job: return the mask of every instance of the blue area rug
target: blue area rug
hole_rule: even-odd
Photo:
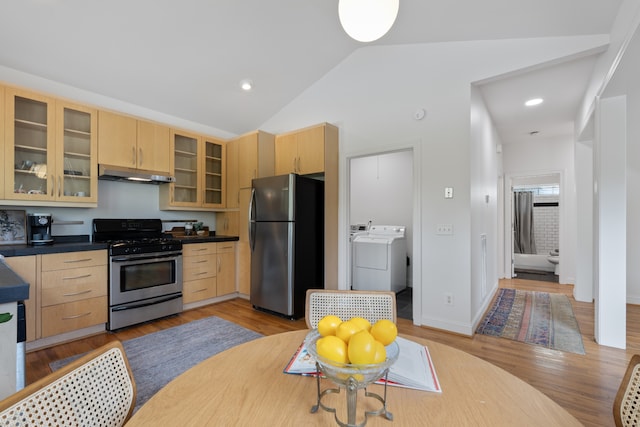
[[[177,376],[204,360],[218,353],[242,343],[261,337],[262,335],[220,318],[216,317],[209,317],[122,342],[133,373],[137,389],[136,405],[134,412],[158,391]],[[50,363],[51,370],[56,370],[82,355],[78,355]]]
[[[507,289],[499,289],[492,306],[477,329],[475,333],[505,338],[552,349],[581,354],[585,354],[582,338],[569,298],[565,295]]]

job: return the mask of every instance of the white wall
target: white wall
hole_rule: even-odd
[[[627,99],[626,105],[627,111],[627,142],[626,146],[627,156],[627,176],[626,180],[627,186],[627,228],[626,251],[628,261],[626,287],[627,295],[626,299],[627,303],[640,304],[640,269],[636,268],[637,261],[640,260],[640,200],[640,163],[637,159],[640,159],[640,121],[636,119],[640,116],[640,86],[637,81],[640,74],[640,30],[636,32],[629,44],[616,72],[606,89],[604,96],[608,97],[626,95]]]
[[[473,322],[478,312],[477,274],[475,264],[472,283],[472,261],[477,264],[479,231],[486,229],[490,238],[490,219],[482,220],[472,229],[472,217],[487,209],[487,218],[498,215],[495,208],[483,206],[484,195],[489,194],[491,200],[496,200],[496,168],[474,170],[473,177],[484,175],[487,169],[494,169],[491,189],[488,180],[472,190],[471,162],[476,161],[470,148],[471,132],[471,83],[600,46],[608,40],[608,36],[462,42],[395,46],[370,46],[359,49],[261,127],[266,131],[276,133],[325,121],[335,124],[340,128],[340,175],[345,176],[346,158],[415,146],[417,182],[415,198],[420,201],[415,220],[422,230],[414,242],[414,265],[419,263],[424,274],[414,280],[414,288],[420,287],[418,306],[422,315],[414,318],[414,322],[467,334],[473,333]],[[346,184],[343,177],[340,182],[340,241],[347,241]],[[339,285],[344,287],[347,281],[346,245],[340,247]],[[439,223],[453,224],[454,234],[444,239],[434,233]],[[423,121],[414,121],[413,114],[417,107],[426,108],[427,116]],[[444,187],[454,187],[454,199],[444,199]],[[453,294],[454,306],[444,304],[444,293]],[[488,265],[497,265],[495,247],[489,255]]]
[[[498,146],[502,143],[485,104],[480,91],[476,86],[471,86],[470,144],[471,158],[470,164],[471,196],[471,270],[470,297],[471,318],[474,329],[480,321],[498,285],[498,248],[501,243],[498,239],[498,178],[502,173],[502,156],[498,151]],[[486,249],[483,248],[482,236],[486,238]],[[486,254],[481,253],[486,250]]]

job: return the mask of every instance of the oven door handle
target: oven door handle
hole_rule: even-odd
[[[112,262],[127,262],[135,261],[158,260],[171,258],[175,258],[183,254],[180,252],[172,252],[165,254],[159,255],[157,254],[149,256],[112,256],[111,259]]]
[[[175,299],[182,298],[182,293],[168,296],[164,298],[159,299],[155,299],[152,301],[143,302],[124,305],[110,308],[112,312],[122,311],[149,306],[155,305],[173,300]]]

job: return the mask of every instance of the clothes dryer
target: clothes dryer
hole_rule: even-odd
[[[374,225],[370,227],[368,233],[356,236],[353,240],[353,281],[352,290],[371,290],[400,292],[406,288],[406,245],[405,226]]]

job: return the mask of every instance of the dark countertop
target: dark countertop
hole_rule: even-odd
[[[16,245],[4,245],[0,246],[0,254],[6,257],[34,255],[73,252],[107,249],[108,243],[94,243],[89,241],[89,235],[79,235],[77,236],[53,236],[54,240],[53,244],[49,245],[39,245],[33,246],[24,244]]]
[[[87,251],[104,249],[108,249],[108,243],[96,243],[90,242],[88,234],[79,236],[54,236],[54,243],[50,245],[31,246],[26,244],[14,245],[0,245],[0,254],[6,257],[36,255],[58,253]],[[240,237],[236,236],[213,235],[215,236],[206,236],[180,237],[179,239],[185,244],[213,242],[217,242],[238,241]]]
[[[0,304],[8,303],[25,300],[29,298],[29,285],[8,266],[4,262],[0,262]]]
[[[233,236],[215,235],[213,236],[200,236],[176,237],[184,244],[198,243],[213,242],[221,242],[236,241],[240,240],[238,236]]]

